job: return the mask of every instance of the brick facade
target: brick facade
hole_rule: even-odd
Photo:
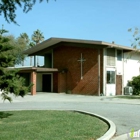
[[[31,82],[33,85],[31,88],[31,94],[34,95],[36,94],[36,77],[37,73],[34,71],[32,71],[31,74]]]
[[[78,47],[64,46],[60,46],[53,49],[53,66],[54,68],[58,68],[61,71],[57,74],[54,73],[53,77],[54,81],[53,82],[54,92],[66,92],[75,94],[79,94],[96,95],[98,94],[98,49],[89,48],[83,47]],[[100,66],[101,80],[100,87],[101,85],[101,91],[102,93],[103,81],[103,55],[102,57],[103,52],[101,48],[101,62]],[[82,80],[80,75],[81,74],[80,69],[81,71],[81,65],[79,61],[77,60],[79,60],[81,56],[81,52],[82,54],[84,59],[86,59],[86,60],[83,64],[83,78]]]

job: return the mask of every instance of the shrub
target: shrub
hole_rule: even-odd
[[[131,81],[128,82],[128,86],[132,86],[133,88],[133,94],[136,95],[140,95],[140,75],[138,76],[133,77]]]

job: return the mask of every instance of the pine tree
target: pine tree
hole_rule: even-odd
[[[12,100],[9,94],[14,94],[16,96],[22,96],[22,97],[28,93],[28,91],[29,87],[26,87],[24,83],[25,83],[24,78],[21,77],[17,74],[18,70],[16,70],[13,68],[9,68],[9,67],[14,65],[17,58],[16,59],[16,55],[13,55],[12,51],[14,51],[15,47],[10,41],[11,41],[10,38],[6,37],[3,36],[3,33],[1,33],[0,36],[0,88],[2,92],[2,96],[3,100],[9,100],[11,102]]]

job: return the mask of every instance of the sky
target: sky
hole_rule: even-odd
[[[71,38],[76,39],[97,40],[101,41],[110,42],[114,41],[116,45],[117,44],[125,46],[131,46],[132,40],[133,40],[132,33],[128,32],[128,28],[136,28],[134,27],[140,28],[140,20],[139,16],[140,12],[140,0],[55,0],[49,0],[48,4],[45,0],[42,3],[36,2],[32,10],[27,13],[28,14],[23,13],[22,8],[17,8],[16,14],[17,14],[16,20],[20,26],[13,23],[7,23],[2,15],[0,17],[0,21],[1,25],[3,24],[5,29],[9,31],[9,33],[17,37],[22,33],[26,32],[30,38],[35,30],[40,29],[46,39],[52,37]]]

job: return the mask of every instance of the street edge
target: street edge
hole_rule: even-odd
[[[107,132],[101,137],[96,140],[109,140],[115,135],[116,131],[116,125],[110,120],[104,117],[97,114],[96,114],[89,112],[81,110],[75,110],[73,111],[77,112],[90,115],[93,116],[94,116],[102,120],[108,124],[109,126],[109,128]]]

